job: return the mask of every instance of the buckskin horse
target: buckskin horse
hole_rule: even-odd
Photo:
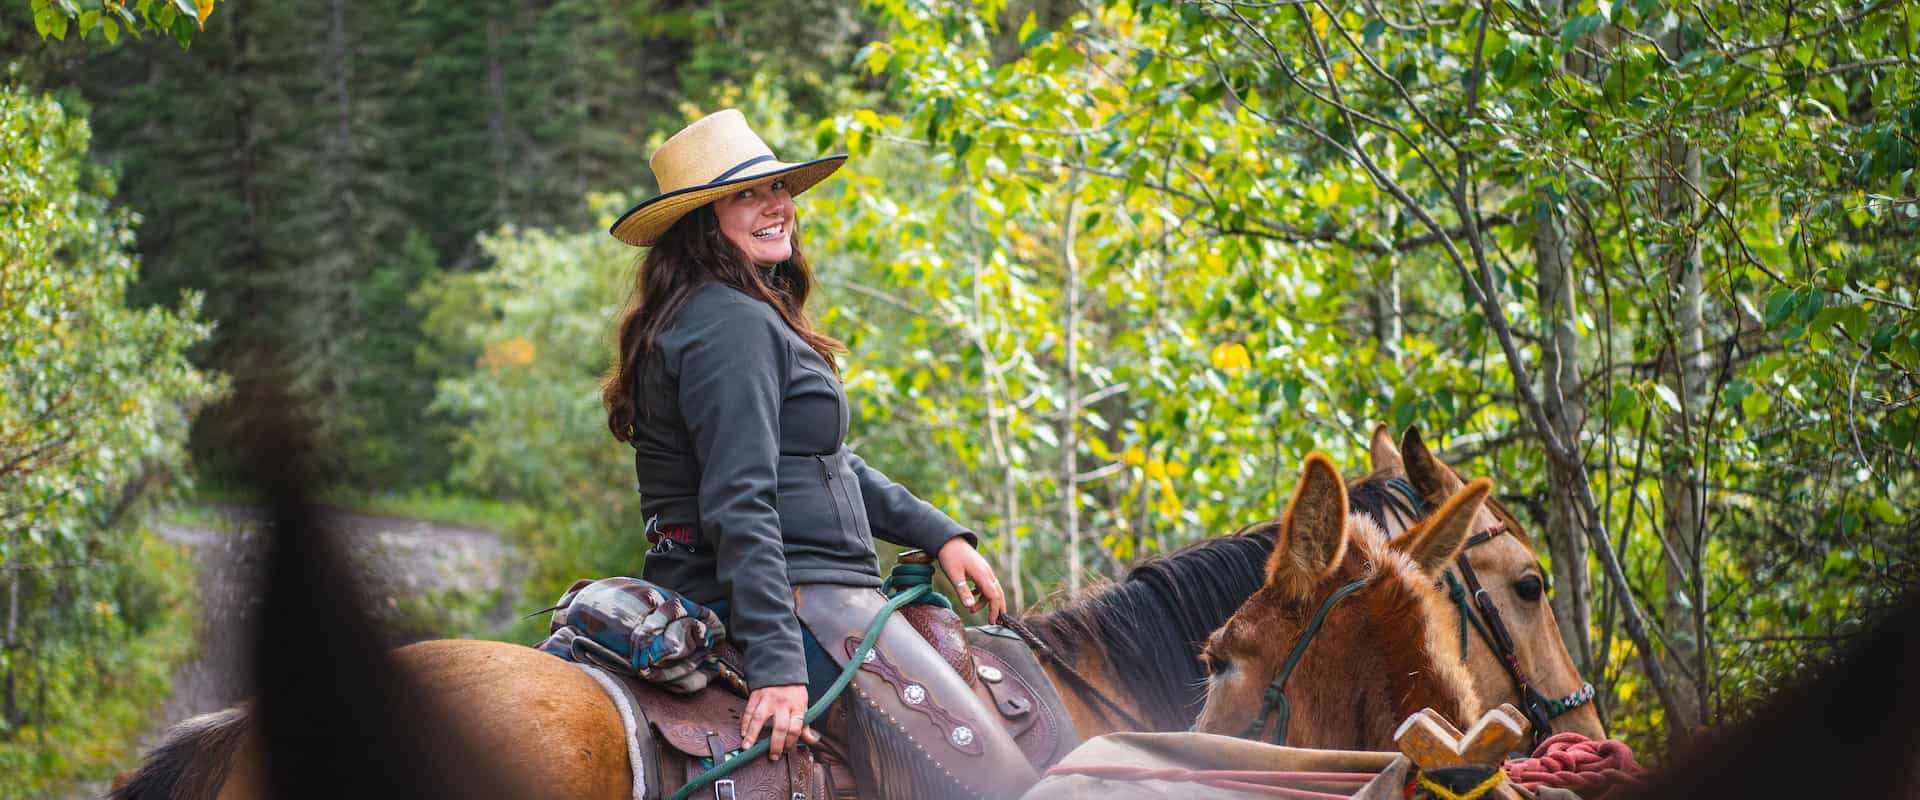
[[[1390,750],[1400,722],[1428,707],[1463,725],[1483,712],[1463,664],[1452,656],[1447,599],[1436,583],[1466,541],[1491,485],[1481,478],[1454,495],[1432,516],[1389,541],[1366,515],[1350,515],[1346,486],[1328,457],[1315,452],[1306,459],[1298,486],[1277,524],[1277,542],[1266,565],[1264,584],[1207,641],[1202,655],[1211,677],[1195,731],[1235,735],[1291,746],[1323,749]]]
[[[1509,702],[1529,716],[1535,745],[1555,732],[1573,732],[1595,740],[1607,738],[1592,703],[1594,688],[1582,679],[1559,634],[1559,626],[1548,598],[1547,573],[1535,554],[1526,531],[1498,499],[1489,497],[1476,518],[1471,536],[1445,577],[1458,635],[1456,648],[1474,679],[1478,693],[1492,705]],[[1429,451],[1417,428],[1409,427],[1396,447],[1385,425],[1374,428],[1369,446],[1373,472],[1349,485],[1354,511],[1368,515],[1389,536],[1397,536],[1466,487],[1467,480]]]
[[[1061,658],[1043,661],[1082,737],[1125,731],[1187,731],[1199,712],[1207,676],[1198,663],[1199,645],[1264,583],[1263,567],[1274,545],[1278,523],[1269,521],[1136,565],[1124,580],[1096,591],[1057,611],[1025,620],[1035,634]],[[1536,738],[1563,730],[1598,739],[1606,736],[1545,597],[1545,574],[1522,527],[1495,497],[1482,505],[1459,563],[1469,564],[1489,606],[1450,604],[1453,629],[1478,695],[1491,705],[1509,701],[1519,708],[1545,708],[1550,726],[1532,718]],[[1404,455],[1382,425],[1373,430],[1370,449],[1374,471],[1348,484],[1353,510],[1373,518],[1383,538],[1401,534],[1466,486],[1466,479],[1427,450],[1416,428],[1406,431]],[[1448,583],[1467,598],[1465,584],[1455,575]],[[1504,634],[1504,646],[1494,643],[1492,619]],[[1528,688],[1546,696],[1529,703]],[[1414,492],[1419,501],[1406,499],[1401,488]],[[1070,663],[1073,675],[1055,665]]]
[[[1265,566],[1274,547],[1276,524],[1269,521],[1232,535],[1206,540],[1134,567],[1127,577],[1051,612],[1022,618],[1045,653],[1040,664],[1062,698],[1081,738],[1119,731],[1177,731],[1190,729],[1200,711],[1207,676],[1198,661],[1201,643],[1264,584]],[[632,791],[621,717],[602,687],[575,666],[526,646],[471,640],[433,640],[395,650],[394,659],[440,697],[495,761],[530,771],[553,795],[586,798],[628,798]],[[250,715],[238,707],[178,724],[135,772],[126,776],[110,797],[240,800],[259,796],[259,742],[249,733]],[[1545,603],[1528,604],[1502,588],[1525,578],[1489,557],[1525,545],[1517,526],[1508,523],[1511,536],[1470,551],[1475,567],[1494,584],[1490,599],[1503,618],[1519,621],[1544,616],[1545,625],[1518,623],[1517,660],[1526,673],[1579,682]],[[1513,697],[1506,670],[1483,642],[1470,646],[1468,667],[1491,704]],[[1602,736],[1591,710],[1559,728]],[[1357,507],[1369,481],[1382,480],[1379,471],[1354,485]],[[1528,548],[1523,563],[1538,569]]]

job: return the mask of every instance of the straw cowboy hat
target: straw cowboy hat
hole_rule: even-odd
[[[836,155],[796,164],[778,161],[765,143],[748,126],[740,111],[729,109],[714,113],[694,122],[668,139],[651,158],[650,165],[662,193],[631,208],[610,228],[610,234],[624,242],[640,247],[654,246],[665,232],[687,213],[746,186],[784,177],[790,195],[799,195],[840,168],[848,156]]]

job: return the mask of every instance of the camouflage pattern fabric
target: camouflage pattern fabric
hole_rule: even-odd
[[[719,668],[713,657],[714,646],[726,637],[726,629],[718,616],[711,610],[659,585],[629,576],[577,581],[560,599],[551,616],[550,636],[535,647],[564,659],[598,666],[622,674],[632,675],[678,693],[694,693],[704,688]]]

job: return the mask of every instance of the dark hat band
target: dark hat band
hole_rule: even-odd
[[[710,185],[722,182],[743,170],[754,165],[775,160],[774,155],[762,155],[742,162],[709,181]]]

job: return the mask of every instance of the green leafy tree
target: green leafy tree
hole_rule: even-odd
[[[77,764],[95,770],[107,765],[140,721],[86,711],[91,703],[113,700],[113,710],[131,707],[121,692],[155,692],[185,643],[178,556],[154,547],[139,530],[139,510],[184,469],[187,426],[196,410],[219,394],[224,381],[189,364],[186,351],[210,335],[195,294],[181,296],[178,307],[131,308],[124,297],[139,265],[131,251],[133,214],[109,205],[114,183],[88,156],[89,127],[58,103],[10,85],[0,89],[0,146],[9,166],[0,176],[0,303],[0,566],[6,611],[0,622],[0,764],[8,791],[60,772]],[[11,744],[26,729],[34,730],[32,751]],[[70,758],[47,757],[90,741]]]
[[[122,30],[140,37],[147,32],[172,36],[183,50],[188,48],[196,32],[203,31],[207,19],[213,10],[216,0],[117,0],[30,0],[35,30],[41,38],[65,39],[70,31],[82,40],[95,31],[110,44],[116,43]]]
[[[856,280],[908,321],[882,386],[903,387],[893,416],[954,432],[940,441],[962,465],[977,465],[981,429],[1011,481],[975,488],[1006,552],[1043,526],[1028,553],[1069,572],[1135,557],[1134,542],[1188,539],[1272,513],[1273,477],[1311,446],[1352,445],[1373,419],[1424,423],[1534,512],[1561,575],[1561,593],[1569,645],[1610,688],[1622,728],[1637,737],[1662,724],[1676,739],[1822,648],[1892,598],[1913,562],[1914,303],[1914,35],[1902,4],[1673,8],[1634,3],[1518,8],[1439,2],[1389,5],[1125,2],[1101,4],[1050,27],[984,7],[900,2],[876,3],[894,29],[861,55],[888,83],[892,107],[843,115],[822,133],[879,160],[929,164],[934,182],[857,161],[877,177],[830,215],[875,267]],[[1167,514],[1131,514],[1160,474],[1176,487]],[[916,378],[930,360],[955,374]]]

